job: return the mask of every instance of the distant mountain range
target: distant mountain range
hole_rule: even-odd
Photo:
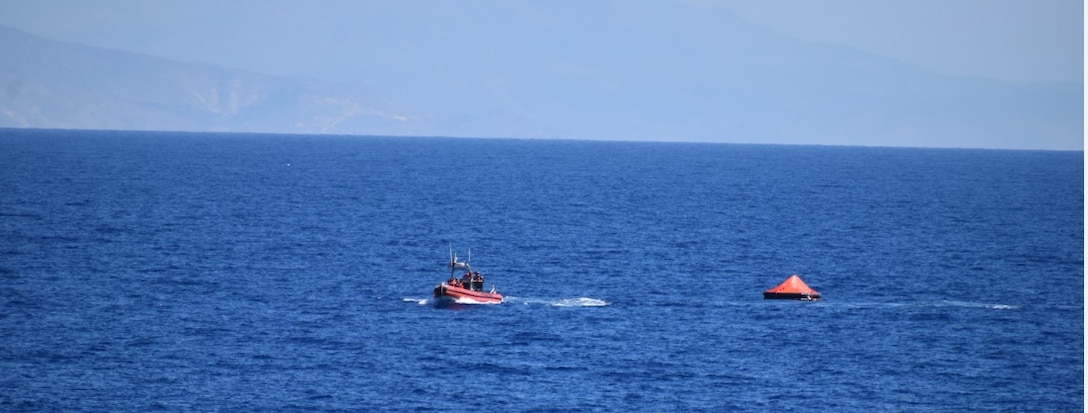
[[[616,12],[615,7],[586,7],[581,18],[593,24],[566,24],[567,19],[545,19],[512,12],[489,27],[469,30],[453,19],[435,19],[434,32],[462,33],[449,41],[473,44],[471,55],[459,61],[442,55],[452,44],[437,43],[420,52],[417,61],[398,62],[400,69],[375,74],[368,86],[262,74],[55,41],[0,26],[0,127],[449,136],[638,140],[1047,149],[1083,150],[1083,84],[1014,85],[987,79],[936,75],[910,65],[848,48],[802,42],[746,22],[728,11],[666,5]],[[524,48],[509,49],[511,37]]]
[[[357,87],[330,84],[295,78],[278,77],[222,68],[206,64],[177,62],[149,56],[53,41],[8,28],[0,28],[0,50],[8,57],[0,61],[0,127],[248,132],[413,134],[420,119],[415,113],[376,93]]]

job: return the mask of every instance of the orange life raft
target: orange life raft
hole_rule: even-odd
[[[788,299],[812,301],[821,299],[821,294],[807,285],[798,275],[794,274],[777,286],[765,291],[763,295],[765,299]]]

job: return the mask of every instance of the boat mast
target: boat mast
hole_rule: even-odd
[[[448,264],[447,264],[451,271],[451,279],[454,275],[457,269],[463,269],[467,271],[471,271],[470,261],[471,257],[471,250],[469,250],[469,259],[465,261],[459,261],[457,255],[453,252],[451,243],[450,248],[450,260]]]

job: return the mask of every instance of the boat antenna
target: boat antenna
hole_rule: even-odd
[[[450,269],[451,273],[451,277],[452,279],[454,272],[455,274],[456,266],[456,255],[453,253],[452,248],[452,243],[450,243],[449,248],[450,260],[447,264],[447,265]]]

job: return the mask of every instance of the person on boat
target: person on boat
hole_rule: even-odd
[[[461,285],[471,289],[472,275],[470,271],[466,271],[460,279]]]
[[[483,291],[484,282],[484,278],[482,274],[480,272],[476,272],[474,278],[474,289],[478,291]]]

